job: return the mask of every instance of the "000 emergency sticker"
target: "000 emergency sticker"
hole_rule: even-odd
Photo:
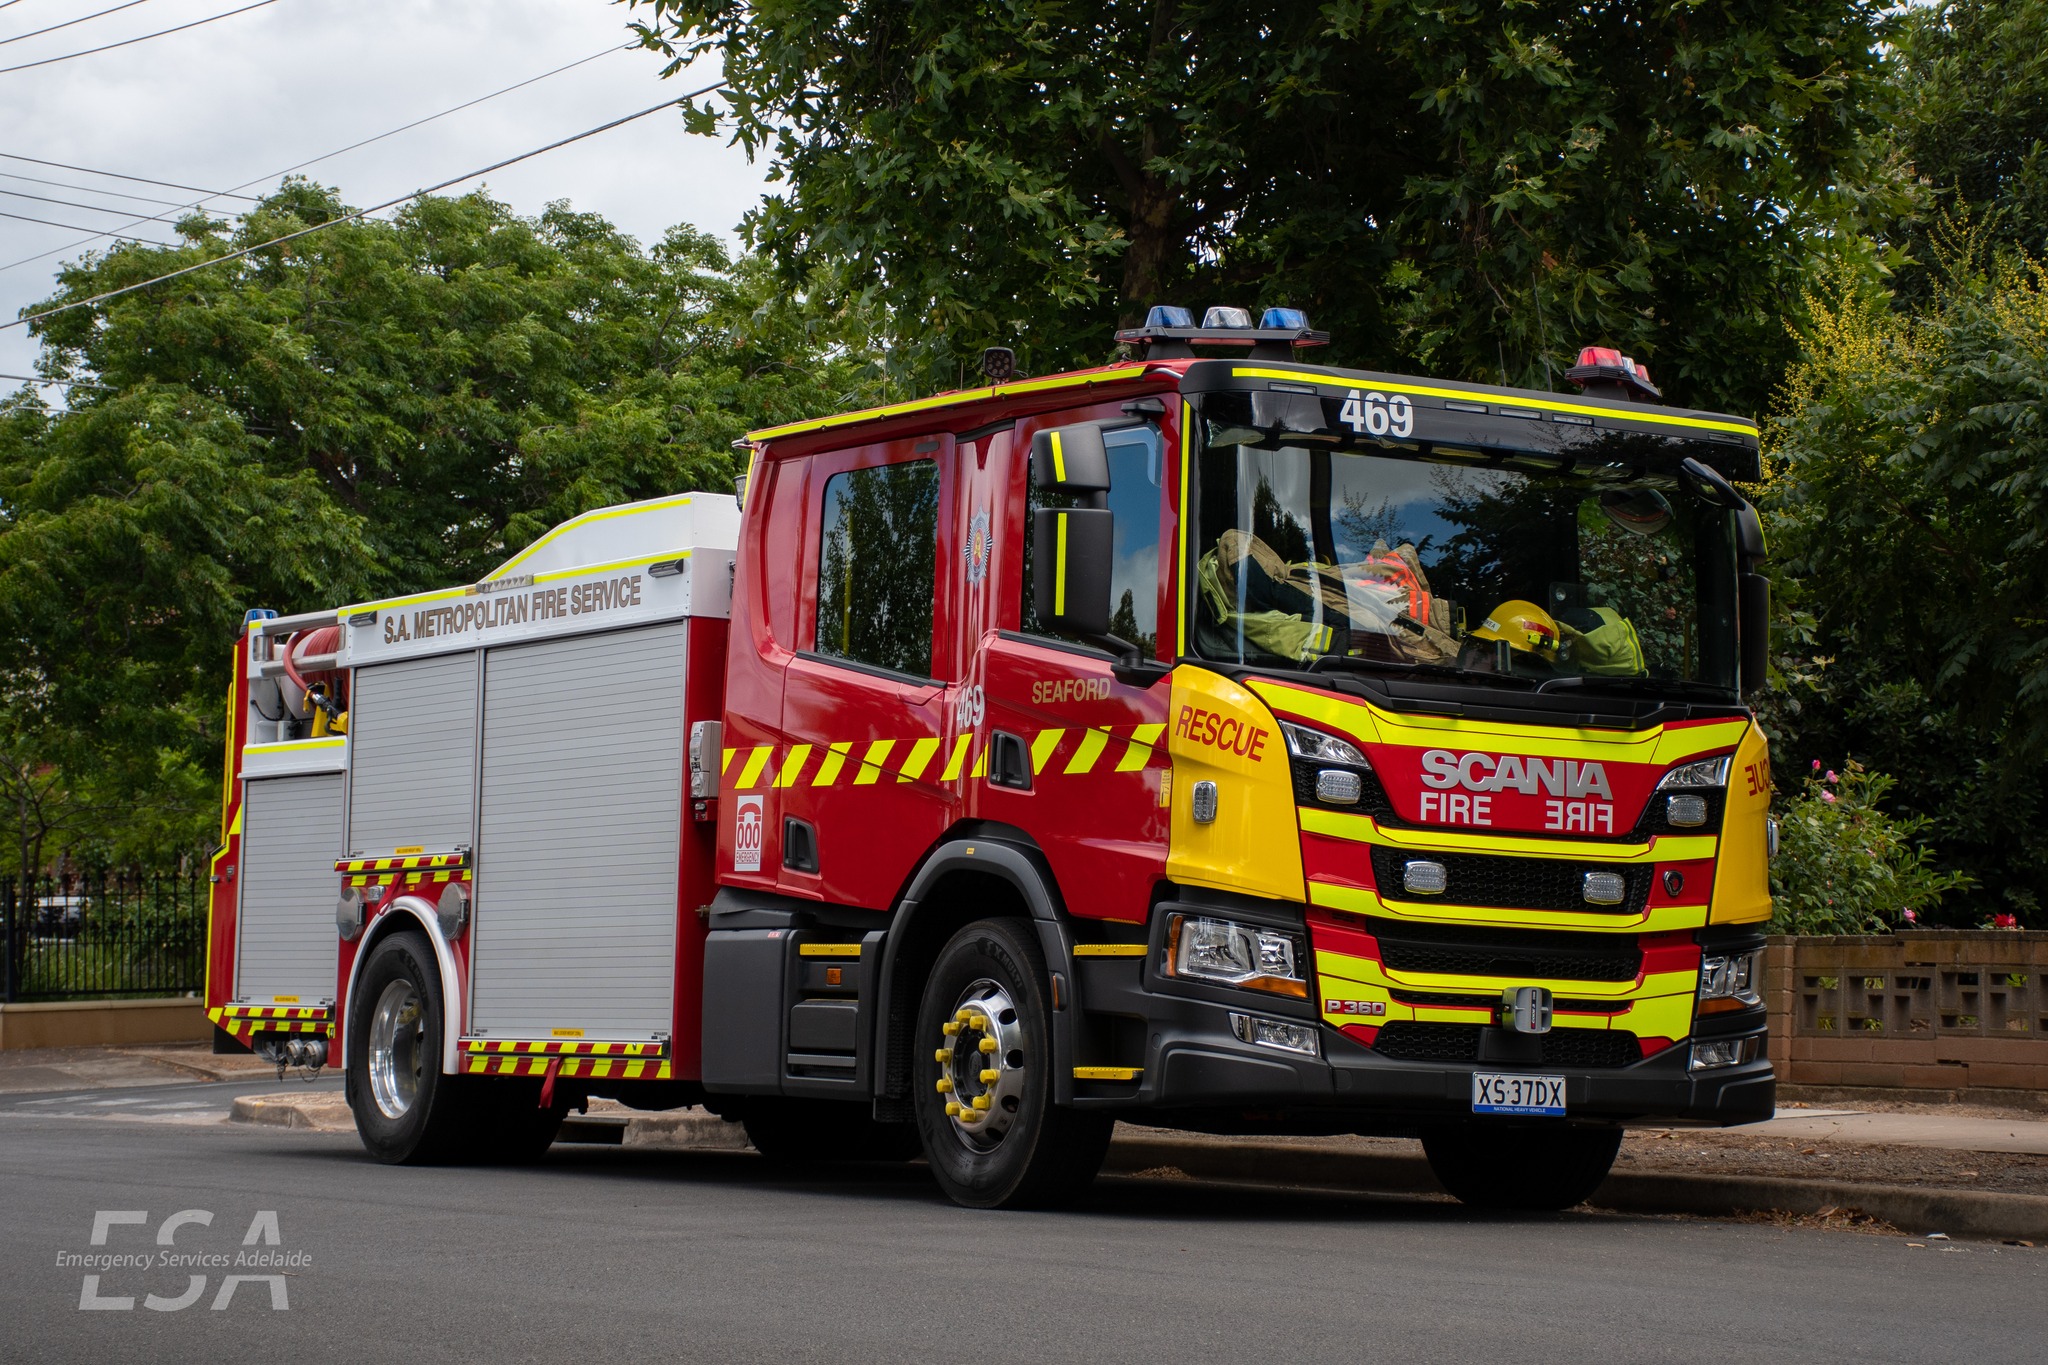
[[[737,798],[735,809],[734,856],[733,869],[737,872],[758,872],[761,868],[765,829],[762,797],[758,795],[748,796],[742,795]]]

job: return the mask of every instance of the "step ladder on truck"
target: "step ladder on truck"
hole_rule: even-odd
[[[251,621],[238,647],[224,843],[217,864],[208,1006],[235,1038],[314,1065],[334,1049],[366,1147],[385,1161],[511,1159],[543,1152],[569,1109],[601,1096],[646,1109],[698,1105],[743,1122],[756,1148],[778,1160],[925,1160],[952,1199],[983,1208],[1069,1199],[1095,1175],[1116,1119],[1208,1132],[1415,1134],[1451,1192],[1484,1206],[1563,1207],[1591,1193],[1629,1124],[1742,1124],[1772,1112],[1760,973],[1771,844],[1767,747],[1743,697],[1762,681],[1767,607],[1760,522],[1736,484],[1759,476],[1754,423],[1665,405],[1643,366],[1588,347],[1566,395],[1319,366],[1299,313],[1161,309],[1121,339],[1136,358],[1096,369],[989,385],[755,432],[740,501],[704,492],[601,510],[564,524],[482,582],[307,618]]]

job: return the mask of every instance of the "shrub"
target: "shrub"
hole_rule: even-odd
[[[1890,817],[1878,806],[1896,784],[1893,778],[1850,760],[1841,771],[1823,771],[1817,759],[1798,794],[1783,804],[1780,815],[1780,848],[1772,864],[1773,932],[1797,934],[1882,933],[1910,925],[1947,892],[1967,888],[1972,880],[1966,873],[1941,871],[1932,866],[1933,853],[1915,842],[1927,819]]]

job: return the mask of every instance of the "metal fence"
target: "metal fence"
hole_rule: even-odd
[[[0,998],[7,1002],[173,995],[203,991],[209,880],[201,873],[121,872],[108,871],[28,879],[0,878]]]

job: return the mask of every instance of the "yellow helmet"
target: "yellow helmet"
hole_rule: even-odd
[[[1470,638],[1492,641],[1504,641],[1514,650],[1534,655],[1550,663],[1557,659],[1560,635],[1555,619],[1540,606],[1522,599],[1511,599],[1497,606],[1479,627],[1470,632]]]

